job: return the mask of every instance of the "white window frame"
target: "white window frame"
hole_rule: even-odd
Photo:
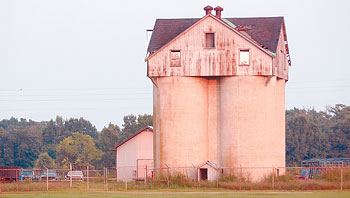
[[[170,67],[181,67],[181,50],[177,50],[173,49],[174,50],[170,50]],[[172,57],[174,56],[173,53],[179,53],[179,57],[177,58]],[[176,64],[172,64],[176,61],[177,61],[178,58],[179,65],[178,63],[178,65]]]
[[[250,49],[248,48],[243,48],[239,49],[238,55],[239,53],[239,59],[238,57],[239,61],[239,65],[242,66],[250,66],[251,56]],[[246,64],[241,64],[241,52],[248,52],[248,63]]]

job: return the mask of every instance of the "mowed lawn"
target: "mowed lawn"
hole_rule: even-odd
[[[163,192],[131,192],[127,193],[123,192],[88,192],[84,191],[76,192],[49,192],[45,193],[41,192],[11,193],[6,193],[0,194],[0,198],[35,198],[39,197],[46,198],[76,198],[74,197],[91,198],[99,197],[106,198],[192,198],[196,197],[201,198],[211,198],[215,197],[222,198],[263,198],[350,198],[350,191],[327,191],[305,192],[253,192],[249,191],[243,192]]]

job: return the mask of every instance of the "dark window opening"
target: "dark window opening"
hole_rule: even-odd
[[[214,33],[208,33],[204,34],[206,35],[206,48],[215,48],[215,40]]]
[[[200,168],[200,179],[201,181],[208,180],[208,175],[207,172],[208,174],[208,169],[206,168]]]

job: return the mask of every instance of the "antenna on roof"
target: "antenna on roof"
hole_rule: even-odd
[[[146,29],[146,40],[148,40],[148,34],[149,32],[153,32],[153,29]]]

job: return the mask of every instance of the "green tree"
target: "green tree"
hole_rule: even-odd
[[[85,120],[82,118],[77,119],[73,118],[71,118],[68,120],[63,120],[61,116],[57,116],[55,120],[51,120],[47,122],[43,130],[42,137],[43,135],[43,142],[44,144],[43,151],[48,153],[52,158],[56,159],[56,145],[64,139],[72,135],[72,132],[78,132],[84,134],[89,135],[95,139],[95,142],[97,139],[99,134],[98,133],[96,128],[89,121]]]
[[[42,143],[42,137],[40,132],[35,128],[31,127],[29,128],[21,128],[10,131],[12,143],[12,147],[14,163],[13,165],[18,166],[24,168],[29,168],[33,167],[35,159],[36,160],[37,159],[41,149]]]
[[[101,165],[108,167],[116,166],[115,165],[115,151],[111,150],[118,144],[119,140],[120,128],[116,125],[114,125],[110,123],[108,127],[104,127],[99,137],[98,145],[99,147],[104,153],[101,159]]]
[[[6,130],[9,131],[9,130],[13,130],[17,128],[24,128],[36,125],[39,125],[40,123],[35,122],[31,120],[28,121],[24,118],[20,118],[19,120],[16,118],[12,117],[8,120],[5,119],[0,121],[0,127],[1,127]]]
[[[65,129],[65,131],[76,132],[91,136],[94,140],[97,140],[98,138],[99,133],[97,131],[96,127],[91,124],[90,121],[88,121],[82,118],[77,119],[71,118],[69,120],[65,121],[64,125]]]
[[[55,121],[51,119],[46,125],[43,129],[43,133],[42,133],[44,145],[56,144],[63,140],[65,138],[71,135],[71,133],[66,132],[64,128],[64,125],[62,117],[58,116],[57,116]]]
[[[123,126],[122,132],[121,135],[120,142],[124,141],[124,140],[133,135],[141,129],[146,126],[153,126],[153,116],[148,114],[140,115],[136,116],[131,114],[131,115],[124,116],[123,120],[124,122],[122,126]]]
[[[301,110],[295,108],[292,110],[288,110],[286,113],[286,160],[288,166],[293,166],[294,163],[300,164],[302,160],[313,158],[323,158],[327,156],[327,152],[329,149],[329,145],[326,133],[321,130],[320,126],[312,120],[316,119],[311,116],[315,114],[315,112],[309,113],[311,111]]]
[[[67,137],[71,135],[71,131],[66,131],[64,127],[64,122],[62,118],[63,117],[57,116],[55,120],[52,120],[52,119],[48,122],[46,124],[44,128],[42,134],[43,138],[43,142],[44,148],[43,146],[43,151],[46,152],[54,159],[56,158],[56,148],[57,144]]]
[[[123,120],[124,122],[122,126],[123,126],[123,128],[121,136],[121,141],[122,141],[133,135],[138,129],[139,128],[136,121],[137,117],[136,116],[131,114],[131,115],[124,116]]]
[[[93,138],[90,136],[75,132],[71,136],[66,138],[58,144],[56,154],[56,161],[62,166],[66,166],[70,163],[76,166],[96,165],[96,163],[100,160],[103,153],[102,151],[96,148]]]
[[[42,124],[31,120],[27,121],[26,119],[22,118],[19,120],[13,117],[8,120],[5,119],[0,121],[0,163],[4,165],[19,166],[25,168],[31,168],[33,165],[35,160],[38,156],[40,152],[42,144],[42,139],[41,132]]]
[[[38,156],[40,157],[35,161],[35,168],[43,169],[46,168],[53,169],[51,168],[56,168],[56,165],[54,159],[51,158],[48,154],[49,153],[42,153]]]
[[[350,157],[350,106],[347,106],[342,104],[338,104],[334,106],[336,107],[330,108],[330,112],[333,116],[331,118],[331,129],[329,133],[329,137],[331,144],[331,149],[329,155],[332,157]]]
[[[8,165],[6,166],[14,165],[14,157],[13,155],[14,151],[13,142],[15,141],[9,132],[0,127],[0,164],[3,165]]]
[[[153,126],[153,116],[148,114],[144,114],[142,115],[138,115],[137,122],[138,130],[139,130],[144,127],[149,126]]]

